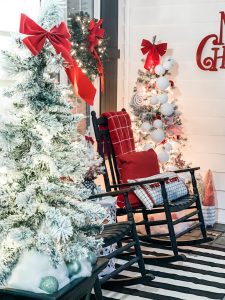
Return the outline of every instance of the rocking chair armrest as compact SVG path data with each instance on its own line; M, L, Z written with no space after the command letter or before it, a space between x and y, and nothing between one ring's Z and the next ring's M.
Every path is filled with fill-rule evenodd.
M140 185L159 182L164 182L169 179L169 177L161 178L163 177L158 177L158 178L146 180L140 181L129 183L118 184L110 185L111 188L115 188L119 187L118 188L130 186L130 187L134 187Z
M133 190L133 188L129 188L121 190L120 190L109 192L102 193L93 195L88 198L88 199L93 200L91 199L102 198L108 196L116 196L118 195L127 193Z
M198 170L201 168L199 167L191 167L193 168L188 168L176 170L173 172L178 173L189 172Z

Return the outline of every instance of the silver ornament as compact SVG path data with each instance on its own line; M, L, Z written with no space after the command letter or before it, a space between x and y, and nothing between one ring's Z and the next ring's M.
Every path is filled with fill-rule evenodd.
M97 257L95 253L91 251L88 252L87 260L90 261L90 262L92 265L96 263L97 261Z
M69 275L69 277L73 277L72 276L77 274L80 273L81 269L81 262L80 264L79 260L76 259L71 262L66 264Z
M39 286L40 289L50 294L57 292L59 287L59 283L57 279L53 276L47 276L42 278Z

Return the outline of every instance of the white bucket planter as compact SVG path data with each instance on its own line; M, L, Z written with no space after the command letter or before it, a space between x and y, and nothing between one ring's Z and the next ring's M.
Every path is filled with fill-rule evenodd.
M205 224L207 226L213 226L216 222L216 206L203 206L202 204L202 210L204 218Z

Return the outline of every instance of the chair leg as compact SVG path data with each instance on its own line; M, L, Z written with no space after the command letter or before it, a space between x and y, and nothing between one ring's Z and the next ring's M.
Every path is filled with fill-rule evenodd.
M196 206L198 210L198 215L200 223L201 223L200 226L203 238L206 239L207 237L207 233L206 229L203 215L202 210L202 209L199 197L197 197L196 204Z
M167 222L168 229L170 237L170 240L174 255L177 256L178 256L178 254L177 241L173 224L170 208L168 201L165 201L164 205L165 209L165 211Z
M102 294L101 285L98 277L97 276L94 286L95 296L96 300L101 300L103 299Z
M167 196L166 188L165 187L165 183L163 182L162 181L161 186L163 199L165 211L168 228L171 244L174 255L174 256L178 256L178 251L176 237L174 227L172 220L171 212L170 207Z
M174 227L172 222L172 218L170 208L168 204L168 207L165 207L165 212L167 220L168 229L170 237L172 249L175 256L178 256L178 251L176 237Z
M121 248L122 246L122 241L118 241L117 244L118 248Z
M150 225L149 224L145 224L146 235L150 237L151 236L151 232ZM147 223L148 221L148 215L146 211L144 210L142 214L143 216L144 221Z
M194 193L197 197L196 202L196 206L198 210L198 215L200 223L203 239L207 239L207 234L204 219L203 215L202 210L200 199L198 191L197 184L194 172L194 170L190 171L191 175L193 190Z
M135 253L138 258L139 258L138 263L141 275L144 276L146 275L146 271L144 261L142 254L140 243L137 233L136 229L136 225L134 224L132 224L131 234L132 238L135 242L134 249L135 247Z

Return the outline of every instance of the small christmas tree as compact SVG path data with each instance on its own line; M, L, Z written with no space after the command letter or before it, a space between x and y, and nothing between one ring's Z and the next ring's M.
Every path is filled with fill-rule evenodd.
M178 109L177 100L174 96L173 90L174 88L174 82L168 79L171 70L174 64L174 59L170 56L165 57L161 65L159 57L160 47L163 48L161 55L163 55L166 51L166 44L155 45L156 36L153 39L153 44L143 39L142 46L142 53L148 53L145 65L145 71L139 70L136 84L130 104L132 117L131 116L135 136L136 148L139 150L146 150L152 148L154 148L158 156L159 161L163 169L172 169L173 167L180 168L184 167L185 163L182 158L182 148L185 144L186 138L183 137L182 126L182 121L180 117L181 113Z
M33 56L21 40L16 38L17 48L12 52L3 52L6 68L11 76L16 76L16 84L4 94L13 99L13 105L8 115L1 116L0 123L0 180L1 184L0 211L0 284L5 284L12 273L20 258L25 252L31 250L48 256L54 267L88 257L91 251L96 251L101 245L101 240L95 239L95 235L101 231L105 212L103 208L95 203L86 200L93 191L84 184L87 178L90 182L100 170L101 161L93 151L87 141L77 133L76 126L82 117L78 115L71 115L71 106L66 100L66 89L59 85L56 79L56 73L65 63L60 55L56 55L55 50L48 40L37 56ZM56 0L43 1L38 24L48 30L62 21L62 14Z

